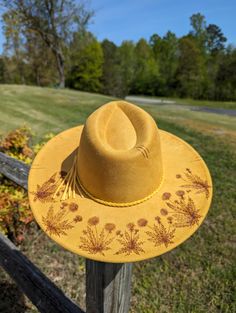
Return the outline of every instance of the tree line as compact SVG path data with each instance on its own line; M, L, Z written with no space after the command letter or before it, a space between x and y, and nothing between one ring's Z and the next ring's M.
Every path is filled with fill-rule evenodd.
M200 13L193 14L190 18L190 31L185 35L178 38L173 31L168 31L163 37L155 33L148 40L141 38L138 42L124 41L118 46L107 38L100 43L93 34L86 29L94 13L85 4L70 0L0 0L0 4L5 7L5 12L2 17L5 39L4 50L0 58L0 83L30 84L28 85L67 87L92 92L98 92L122 98L128 94L138 94L155 96L186 97L197 99L226 100L236 100L236 48L230 44L226 45L227 40L219 26L207 23L206 18Z

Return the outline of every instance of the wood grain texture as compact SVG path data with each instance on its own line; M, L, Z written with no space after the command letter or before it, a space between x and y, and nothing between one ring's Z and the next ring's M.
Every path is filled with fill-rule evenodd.
M30 167L24 163L5 154L1 152L0 153L0 173L1 173L11 180L16 183L20 186L26 189L28 188L27 184L29 171Z
M1 234L0 235L0 264L4 269L17 284L26 295L38 309L41 313L83 313L83 311L73 303L70 299L66 297L60 289L54 284L33 264L22 254L12 242Z
M86 313L128 313L130 303L131 283L132 267L132 263L117 264L115 263L106 263L89 260L87 258L86 263Z

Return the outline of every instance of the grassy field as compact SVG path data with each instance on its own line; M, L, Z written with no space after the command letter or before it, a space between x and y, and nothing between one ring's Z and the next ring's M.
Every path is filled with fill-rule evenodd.
M141 106L149 111L158 123L159 127L176 134L194 146L204 158L210 169L214 184L214 196L212 206L205 221L195 235L177 248L160 257L134 264L132 300L130 312L135 313L232 313L236 312L235 291L236 284L235 255L235 230L234 221L236 209L235 198L236 164L236 131L235 127L236 119L200 112L194 112L188 113L183 110L174 111L167 107L150 106ZM84 122L89 113L102 104L111 100L107 97L67 90L63 91L30 87L6 86L0 86L0 130L4 132L26 123L31 126L38 139L48 132L58 132L67 128ZM84 307L85 294L84 287L84 277L85 271L83 259L65 250L54 243L32 223L21 249L31 260L74 300ZM2 270L0 270L0 312L12 313L24 312L28 313L37 312L27 299L23 298L18 289Z
M100 105L112 100L113 98L101 95L69 90L61 90L45 88L11 85L0 85L0 134L25 124L29 125L32 129L35 135L35 141L38 141L44 135L50 132L57 133L63 130L77 125L83 123L86 117L96 108ZM218 137L228 137L232 143L235 141L236 128L235 117L224 115L220 115L189 110L184 107L178 109L172 105L146 105L145 108L158 120L162 118L169 122L174 122L183 126Z
M36 140L40 139L45 134L50 132L57 133L63 130L83 123L88 114L92 112L97 107L102 104L112 100L112 98L105 96L94 94L89 94L85 92L79 92L68 90L61 90L45 88L23 86L11 85L0 85L0 131L2 132L10 130L25 124L29 125L32 129L35 135Z

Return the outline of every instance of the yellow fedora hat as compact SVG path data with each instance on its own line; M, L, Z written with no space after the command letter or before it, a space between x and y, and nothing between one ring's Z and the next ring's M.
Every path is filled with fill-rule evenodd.
M84 257L105 262L132 262L146 259L160 255L176 247L192 235L204 220L210 206L212 195L212 183L210 174L206 165L198 153L186 142L172 134L157 128L156 124L152 117L139 107L124 101L114 101L100 107L88 117L84 126L75 127L62 132L53 138L43 147L34 160L30 171L28 185L30 205L36 220L49 237L65 248Z

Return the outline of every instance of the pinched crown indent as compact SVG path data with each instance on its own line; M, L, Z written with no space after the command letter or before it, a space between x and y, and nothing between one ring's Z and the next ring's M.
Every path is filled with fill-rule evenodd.
M131 104L124 101L114 101L101 107L89 116L83 129L78 150L77 171L81 185L86 191L94 197L108 202L123 203L135 201L145 198L153 194L157 190L161 183L163 175L160 140L158 129L155 122L150 115L141 109Z

